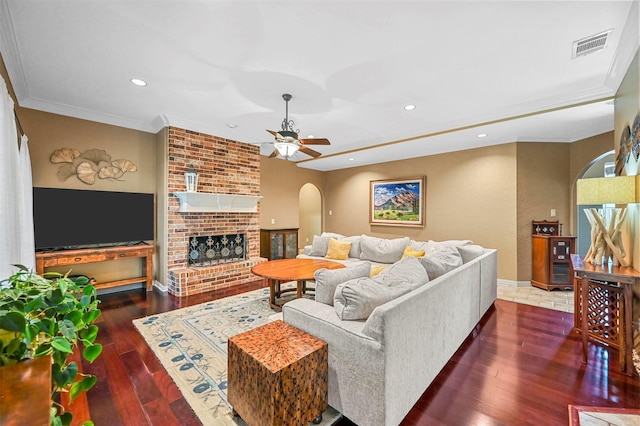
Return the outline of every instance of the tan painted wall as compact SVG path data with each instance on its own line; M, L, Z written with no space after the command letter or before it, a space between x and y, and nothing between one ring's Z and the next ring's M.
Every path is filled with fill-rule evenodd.
M569 156L570 144L560 143L517 143L517 227L518 243L517 247L518 259L517 281L530 281L532 270L532 249L531 220L558 220L563 226L563 235L570 235L568 228L570 216L570 188L567 184L569 173ZM551 217L551 209L555 209L557 216Z
M618 152L621 135L625 125L632 127L636 115L640 113L640 53L637 52L616 94L615 105L615 132L614 141L616 152ZM636 270L640 269L640 204L628 205L628 220L632 250L632 265ZM640 285L635 285L634 290L633 313L633 321L640 321ZM637 175L639 171L639 165L632 156L625 169L627 175ZM634 348L640 355L640 324L634 328Z
M16 100L4 63L0 56L0 74L7 85L16 105L16 110L22 126L29 139L29 146L32 165L33 186L114 191L155 193L156 179L156 164L148 159L155 157L155 135L138 131L19 107ZM56 175L59 166L50 162L51 152L62 147L74 148L80 151L95 148L103 149L115 159L124 158L131 160L137 165L139 171L125 174L121 181L98 180L94 186L83 183L74 176L65 181L60 181ZM106 262L73 266L72 274L86 274L100 281L110 281L139 275L141 271L141 262L137 259L128 259L115 262ZM96 215L96 226L99 226L100 213L87 208L87 214ZM70 271L66 266L52 270L64 273Z
M499 253L498 276L505 280L516 280L516 144L506 144L489 147L334 171L326 173L324 217L325 221L324 230L350 235L365 234L392 238L406 235L418 240L470 239L483 246L497 248ZM369 215L369 188L371 180L422 176L426 176L426 224L424 228L370 225L368 221ZM334 215L327 215L330 209Z
M20 119L29 138L34 186L113 191L155 193L156 164L148 158L155 158L155 135L134 130L27 109L22 109ZM50 156L58 148L72 148L82 152L95 148L105 150L112 160L124 158L136 164L138 171L124 174L119 180L99 179L92 185L85 184L74 175L63 181L58 178L56 174L60 165L51 163Z
M91 190L156 193L156 171L155 162L148 160L156 155L155 135L147 133L38 111L22 108L19 112L21 122L29 140L34 186ZM73 176L64 181L59 180L56 174L59 166L50 162L50 157L53 151L62 147L78 149L81 153L86 150L96 148L105 150L114 159L125 158L132 161L138 168L137 172L126 173L120 181L96 179L95 185L87 185ZM139 259L127 259L114 262L106 262L73 266L72 274L86 274L101 282L121 279L139 275L141 270L141 263ZM100 211L93 211L88 205L87 214L96 216L96 226L100 226ZM50 269L64 273L69 271L68 267Z
M261 189L260 193L263 197L260 202L260 229L269 229L299 228L299 191L305 183L313 183L323 194L325 177L323 172L297 167L294 163L276 158L269 158L261 156ZM270 222L274 219L275 223Z

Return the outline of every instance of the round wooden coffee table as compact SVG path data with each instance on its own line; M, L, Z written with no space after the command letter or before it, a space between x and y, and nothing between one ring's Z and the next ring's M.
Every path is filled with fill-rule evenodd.
M256 265L251 268L252 273L261 277L268 279L270 291L270 306L274 309L281 310L281 305L276 304L276 297L280 297L283 292L296 291L296 297L299 298L308 290L315 290L315 288L307 288L306 283L307 280L313 280L315 271L322 268L331 269L338 269L346 267L342 263L327 260L309 259L283 259L270 261ZM297 281L297 288L281 289L281 282Z

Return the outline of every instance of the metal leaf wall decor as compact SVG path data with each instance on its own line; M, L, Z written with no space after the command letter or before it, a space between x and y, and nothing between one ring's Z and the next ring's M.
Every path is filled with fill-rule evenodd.
M96 179L107 179L119 181L123 181L122 177L126 172L137 172L137 167L131 160L123 159L111 160L111 156L106 151L98 149L92 149L81 152L77 150L69 148L62 148L54 151L49 160L54 164L60 164L57 174L58 178L63 181L74 175L85 184L92 185L96 182Z

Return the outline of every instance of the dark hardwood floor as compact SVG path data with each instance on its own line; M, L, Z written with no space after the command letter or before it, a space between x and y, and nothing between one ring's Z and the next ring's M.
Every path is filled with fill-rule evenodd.
M572 333L573 319L572 314L498 300L402 422L406 425L568 425L568 404L594 406L640 408L640 378L626 376L619 371L617 351L593 344L589 346L589 362L587 366L581 363L581 340ZM104 346L103 353L93 365L83 362L83 371L99 376L97 384L87 395L90 416L97 426L128 425L196 425L200 423L156 358L132 324L133 319L200 303L261 287L258 283L235 289L182 298L175 298L155 291L147 294L143 289L102 296L99 340ZM86 413L79 413L74 421L82 420ZM352 425L345 419L340 425Z

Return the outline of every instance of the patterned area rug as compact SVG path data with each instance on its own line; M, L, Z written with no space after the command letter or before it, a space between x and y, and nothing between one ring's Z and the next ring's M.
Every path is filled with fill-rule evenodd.
M241 419L232 415L231 408L227 402L227 338L267 323L278 316L276 312L270 309L268 299L269 289L261 289L169 312L134 320L134 324L154 352L200 420L205 425L245 425ZM323 414L322 425L330 425L340 418L340 414L330 407Z

